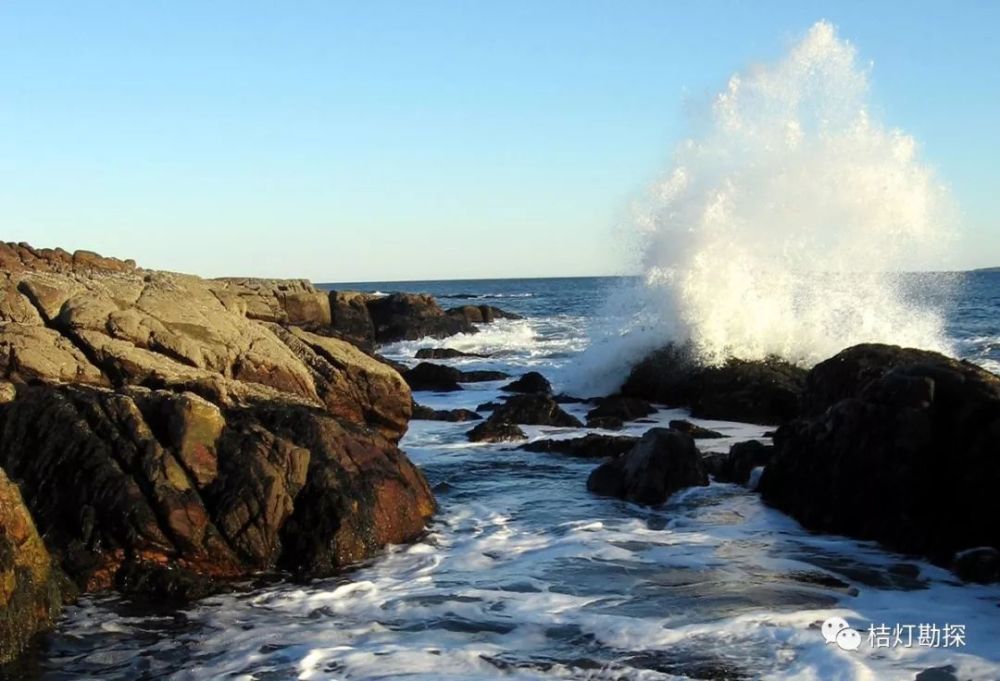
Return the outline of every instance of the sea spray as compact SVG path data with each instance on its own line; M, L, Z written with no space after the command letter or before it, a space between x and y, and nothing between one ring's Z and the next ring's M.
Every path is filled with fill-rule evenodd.
M778 63L735 74L713 102L702 133L677 146L671 168L637 212L637 236L640 243L642 280L640 287L620 292L609 305L611 329L597 329L585 365L595 368L586 376L594 390L608 390L640 353L669 340L691 343L703 361L716 364L729 357L758 358L774 354L809 366L856 342L874 341L948 351L940 309L916 292L902 270L943 268L953 222L948 192L919 158L914 138L880 124L867 104L870 67L859 64L853 45L839 38L832 24L819 21Z

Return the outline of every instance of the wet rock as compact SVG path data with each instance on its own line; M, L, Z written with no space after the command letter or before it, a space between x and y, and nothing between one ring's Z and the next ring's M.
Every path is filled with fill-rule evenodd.
M492 401L477 405L474 411L481 412L490 412L494 410L498 407L502 405L502 402Z
M507 442L521 440L527 438L526 434L516 425L505 421L489 419L479 424L468 433L467 437L472 442Z
M58 573L15 484L0 469L0 664L10 662L23 651L34 636L51 628L62 606L62 589Z
M693 417L764 424L781 423L797 415L806 373L803 369L775 358L753 361L732 359L720 366L701 366L693 359L689 350L671 344L653 353L634 367L621 390L622 394L672 406L689 406Z
M414 403L412 419L417 420L446 421L449 422L463 422L470 421L481 420L484 418L474 411L466 409L436 410L420 405Z
M448 316L461 319L467 323L471 324L480 323L490 323L498 319L508 319L517 320L523 318L519 315L515 314L490 305L467 305L448 309L446 313Z
M708 484L708 478L699 453L692 438L684 433L662 428L654 428L649 430L629 452L614 460L603 464L592 472L587 483L588 489L596 494L616 497L646 505L656 505L664 502L675 492L691 486L703 486Z
M456 391L462 389L459 383L483 382L502 380L509 377L506 373L495 371L462 371L453 367L426 362L421 362L415 367L404 372L403 377L409 385L412 390L426 390L440 392Z
M802 402L817 408L848 390L858 391L820 412L782 426L775 435L776 454L761 478L760 489L765 501L793 516L808 528L882 542L893 550L926 556L947 566L956 552L976 547L1000 548L1000 526L996 521L995 489L1000 488L1000 473L996 445L1000 438L1000 378L976 366L927 351L867 345L850 348L814 368ZM878 369L879 361L887 364L884 371Z
M588 434L584 437L564 439L541 439L521 445L519 448L527 451L545 453L557 453L580 458L615 458L632 449L640 438L623 436L610 436L594 434Z
M466 357L481 358L489 357L489 355L474 353L469 353L450 348L423 348L416 351L415 358L420 359L449 359Z
M716 431L709 429L703 427L686 420L671 420L668 425L671 429L686 433L695 439L712 439L725 437L725 435Z
M569 395L565 393L561 393L554 396L555 402L562 404L579 404L586 403L589 401L586 399L577 397Z
M501 390L508 392L531 394L551 394L552 388L548 380L542 374L532 371L523 375L519 378L509 384L502 387Z
M228 585L210 578L176 566L140 561L127 561L115 574L115 587L121 593L146 599L158 604L167 604L179 606L228 590Z
M533 394L513 395L495 408L489 420L528 425L539 425L563 427L582 427L583 425L577 418L563 411L555 401L548 395Z
M774 447L755 440L749 440L732 445L729 452L724 461L715 473L715 478L720 482L726 482L745 485L750 481L752 471L757 467L766 466L771 460L774 454Z
M621 418L614 416L601 416L599 417L588 417L587 422L587 427L589 428L609 430L621 430L624 426L624 422Z
M376 342L382 344L395 342L401 340L414 340L426 337L442 338L461 333L475 333L478 329L463 316L446 314L432 296L424 294L394 293L387 296L375 297L367 301L367 307L373 323Z
M977 547L958 552L955 556L952 565L954 571L963 581L981 583L990 583L1000 581L1000 551L993 547Z
M647 401L637 398L617 395L598 399L596 407L587 413L587 422L589 427L603 427L595 424L604 419L616 419L623 422L642 418L656 412L655 408L650 405Z

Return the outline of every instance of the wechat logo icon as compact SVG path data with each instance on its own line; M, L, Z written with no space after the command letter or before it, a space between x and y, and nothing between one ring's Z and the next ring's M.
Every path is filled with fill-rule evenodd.
M861 644L861 634L856 630L851 628L845 619L838 617L831 617L824 622L821 628L822 634L827 644L835 644L845 651L854 651L858 650Z

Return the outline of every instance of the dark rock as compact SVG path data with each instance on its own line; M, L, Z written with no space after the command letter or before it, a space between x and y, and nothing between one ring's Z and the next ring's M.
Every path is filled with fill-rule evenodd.
M467 436L470 441L475 442L506 442L526 439L526 435L517 425L503 421L489 419L484 421L471 430Z
M589 400L582 398L572 396L564 393L559 394L554 396L555 402L562 404L574 404L587 403Z
M519 424L555 426L562 427L582 427L583 425L577 418L563 411L549 395L529 394L512 396L503 403L495 408L489 420L502 421Z
M649 430L631 450L617 459L603 464L593 471L588 479L588 489L596 494L617 497L645 505L653 505L663 503L675 492L691 486L703 486L708 484L708 478L693 440L690 436L676 431L660 428L654 428Z
M331 329L340 337L350 341L365 349L373 349L375 344L375 331L374 324L368 309L368 302L375 297L371 294L353 291L329 291L329 301L331 321Z
M423 348L416 351L415 358L420 359L450 359L464 357L485 358L490 356L485 354L469 353L450 348Z
M638 398L621 396L619 395L601 398L597 402L597 406L587 413L587 424L592 427L603 427L595 424L602 419L616 419L622 422L643 418L657 411L646 401Z
M587 427L589 428L609 430L621 430L624 426L624 422L621 418L614 416L602 416L600 417L588 417L587 422Z
M371 298L366 302L373 323L376 342L381 344L395 342L401 340L414 340L426 337L442 338L461 333L475 333L477 330L473 324L460 315L447 315L433 297L425 294L395 293L391 295Z
M715 477L717 481L746 485L749 481L753 470L758 467L767 465L771 460L774 454L774 447L755 440L751 440L733 444L723 463L715 473Z
M501 390L509 392L532 394L551 394L552 388L548 380L542 374L532 371L521 376L521 377L507 385L502 387Z
M541 439L521 445L519 449L533 452L550 453L556 453L583 458L615 458L631 450L640 438L623 436L619 437L594 434L588 434L584 437L564 439Z
M723 438L725 435L716 431L709 429L703 427L686 420L671 420L668 425L671 429L686 433L695 439L706 439Z
M403 373L403 378L413 391L424 391L445 392L463 390L459 383L462 372L452 367L426 362L421 362L415 367Z
M669 345L653 353L635 366L621 389L622 394L672 406L689 406L693 417L764 424L784 422L797 415L799 398L805 381L806 370L775 358L753 361L732 359L720 366L701 366L693 359L689 350Z
M467 409L435 410L415 403L413 407L413 420L420 420L442 421L453 422L464 422L468 421L481 420L483 417L475 412Z
M1000 524L996 523L1000 467L997 444L1000 439L1000 378L980 368L933 352L865 345L850 348L813 369L802 403L811 405L813 415L782 426L775 435L776 454L761 478L760 489L766 502L790 514L810 529L879 541L897 551L923 555L947 565L957 552L976 547L1000 548ZM816 414L815 410L848 390L859 391ZM892 368L879 370L879 361Z
M421 362L415 367L404 372L403 377L412 390L426 390L438 392L456 391L462 389L459 383L483 382L502 380L510 376L506 373L495 371L462 371L453 367L426 362Z
M483 403L479 405L475 408L475 411L480 412L489 412L495 410L497 407L502 405L502 402L497 402L489 402Z
M954 571L963 581L981 583L990 583L1000 581L1000 551L993 547L977 547L961 551L955 555L952 565Z
M523 319L520 315L508 312L496 307L488 305L467 305L449 309L446 313L448 316L460 319L469 324L482 323L490 323L498 319L513 319L511 320Z
M121 593L148 599L158 604L183 605L229 589L228 585L199 574L186 570L175 565L162 565L157 563L136 561L126 561L115 575L115 587Z

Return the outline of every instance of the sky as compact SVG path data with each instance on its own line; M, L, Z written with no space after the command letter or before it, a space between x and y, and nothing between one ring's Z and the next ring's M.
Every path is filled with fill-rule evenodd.
M779 57L818 20L826 19L872 63L873 106L884 121L915 136L923 157L950 187L961 216L962 233L953 258L958 267L1000 266L1000 39L1000 2L721 2L504 0L495 2L171 1L0 0L0 239L135 258L141 266L210 275L305 277L322 282L617 274L631 272L630 208L668 167L672 149L688 134L700 105L724 87L732 72Z

